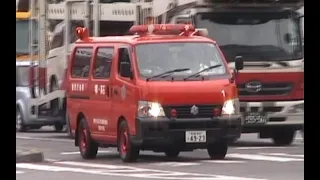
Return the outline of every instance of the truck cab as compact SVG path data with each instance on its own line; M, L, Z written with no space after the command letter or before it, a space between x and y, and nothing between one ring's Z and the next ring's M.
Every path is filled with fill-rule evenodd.
M211 1L199 1L197 5L183 11L178 14L168 15L170 23L192 23L198 28L207 28L209 37L216 40L225 56L230 68L234 68L235 64L235 57L241 56L244 63L244 68L236 78L236 82L239 90L239 96L241 104L241 112L244 118L244 122L242 133L259 133L260 138L272 138L276 145L289 145L293 142L296 130L300 130L304 121L304 98L303 37L303 14L300 9L303 8L304 2L300 0L295 0L291 1L281 0L276 2L254 1L246 1L240 0L237 2L213 0Z
M140 150L149 150L157 152L165 152L166 156L173 158L178 156L181 151L191 151L195 149L207 149L211 159L223 159L227 153L228 145L228 140L240 137L242 119L239 111L240 107L234 75L230 72L224 57L215 41L203 36L206 32L196 29L191 25L155 24L151 25L134 25L129 31L135 35L124 36L90 37L87 28L78 28L77 32L80 39L76 42L68 69L67 108L71 129L75 139L75 145L79 147L83 159L95 158L99 147L117 147L123 162L135 161L138 157Z

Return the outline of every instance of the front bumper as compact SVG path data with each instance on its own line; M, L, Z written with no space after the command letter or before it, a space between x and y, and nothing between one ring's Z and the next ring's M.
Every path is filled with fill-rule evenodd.
M183 119L179 119L173 120L165 117L159 118L137 118L136 121L137 134L131 138L132 143L138 146L142 149L151 150L159 149L174 145L179 147L183 150L193 149L200 148L206 148L208 144L213 143L217 141L223 140L234 139L239 138L241 133L241 115L237 115L233 116L212 118L201 118ZM185 131L206 131L206 143L186 143L185 138Z
M300 112L294 112L293 113L292 108L298 105L304 104L304 100L299 100L301 101L289 101L255 102L242 102L240 103L240 107L241 113L248 112L262 112L266 113L267 117L267 122L264 124L256 124L258 125L252 124L248 124L244 123L243 128L243 132L246 132L247 129L251 129L261 127L291 127L296 129L299 130L302 126L304 122L304 111Z

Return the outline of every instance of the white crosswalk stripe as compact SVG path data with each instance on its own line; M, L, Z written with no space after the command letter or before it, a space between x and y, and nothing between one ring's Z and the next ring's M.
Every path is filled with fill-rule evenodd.
M159 179L162 180L263 180L265 179L250 178L233 176L229 176L214 174L216 175L211 174L189 173L187 172L169 171L141 168L129 166L119 165L102 164L94 163L81 162L67 161L62 161L60 162L53 162L36 164L28 163L19 163L15 165L17 169L31 170L53 172L64 172L79 173L99 175L106 176L115 176L137 178Z

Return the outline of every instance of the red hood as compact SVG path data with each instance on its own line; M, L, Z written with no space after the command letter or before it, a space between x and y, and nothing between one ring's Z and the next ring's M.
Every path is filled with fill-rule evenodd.
M237 92L234 84L230 84L229 80L225 80L203 81L155 81L144 82L142 93L142 100L153 101L158 102L162 104L209 104L221 104L224 100L222 90L224 90L226 94L226 98L231 97L237 96Z

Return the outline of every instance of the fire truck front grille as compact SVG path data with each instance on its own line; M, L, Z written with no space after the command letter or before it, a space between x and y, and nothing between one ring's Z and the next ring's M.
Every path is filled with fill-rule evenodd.
M278 96L285 95L289 94L292 90L293 88L293 84L291 83L262 83L262 87L260 91L255 92L249 91L251 90L246 89L245 84L240 84L238 88L239 90L239 96L245 97L252 96Z
M167 106L163 106L164 111L166 116L170 118L171 116L171 112L173 109L176 110L177 116L177 118L210 118L214 116L214 109L217 108L221 109L223 107L220 105L182 105L184 106L178 105L165 105ZM191 113L192 110L191 110L193 106L196 106L198 110L198 113L194 115L194 114Z

